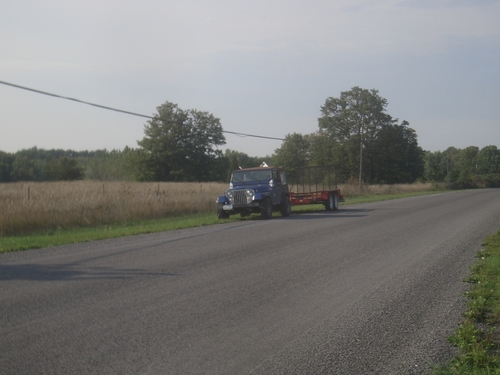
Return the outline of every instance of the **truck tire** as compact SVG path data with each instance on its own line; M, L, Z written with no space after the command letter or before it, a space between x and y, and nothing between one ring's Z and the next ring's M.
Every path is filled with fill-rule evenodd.
M220 209L218 209L217 212L217 218L220 219L225 219L229 218L229 214L224 211Z
M264 199L260 204L261 217L264 219L270 219L272 216L272 208L273 210L271 199L268 197Z
M280 206L280 210L281 214L283 217L287 217L290 216L291 212L291 204L288 196L285 196L283 202Z
M328 201L325 203L325 207L327 211L334 211L338 209L338 195L335 193L329 193L328 197Z

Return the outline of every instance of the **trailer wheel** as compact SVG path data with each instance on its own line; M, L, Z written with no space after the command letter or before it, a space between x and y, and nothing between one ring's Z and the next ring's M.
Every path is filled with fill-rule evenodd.
M328 200L326 204L325 205L326 210L329 211L334 211L338 209L338 195L335 193L330 193L328 196Z
M291 204L288 196L286 196L284 197L284 201L280 206L280 210L281 214L283 217L287 217L290 216L291 212Z
M264 219L270 219L272 216L272 208L273 210L271 199L268 197L261 201L260 205L261 217Z

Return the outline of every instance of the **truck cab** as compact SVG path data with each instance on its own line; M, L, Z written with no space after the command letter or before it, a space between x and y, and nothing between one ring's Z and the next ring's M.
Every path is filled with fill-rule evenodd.
M265 166L263 167L251 168L236 170L232 172L229 188L224 195L218 197L216 201L216 209L218 218L223 219L235 214L239 214L243 217L255 213L260 213L262 218L266 219L270 219L274 211L280 211L283 216L289 216L291 211L288 185L286 179L285 171L281 168Z

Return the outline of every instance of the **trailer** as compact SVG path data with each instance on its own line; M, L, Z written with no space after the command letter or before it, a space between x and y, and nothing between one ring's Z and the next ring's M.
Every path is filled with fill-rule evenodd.
M293 173L289 174L289 197L291 205L323 204L327 211L333 211L338 209L339 202L345 202L344 198L337 186L336 182L335 169L331 166L315 166L296 169Z

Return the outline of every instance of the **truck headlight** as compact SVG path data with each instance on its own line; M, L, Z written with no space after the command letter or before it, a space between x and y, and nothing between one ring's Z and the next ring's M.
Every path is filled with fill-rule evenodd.
M231 204L234 204L234 194L231 190L227 190L225 194L226 196L229 200Z
M254 190L250 189L248 189L246 190L247 202L250 203L254 200L255 194Z

